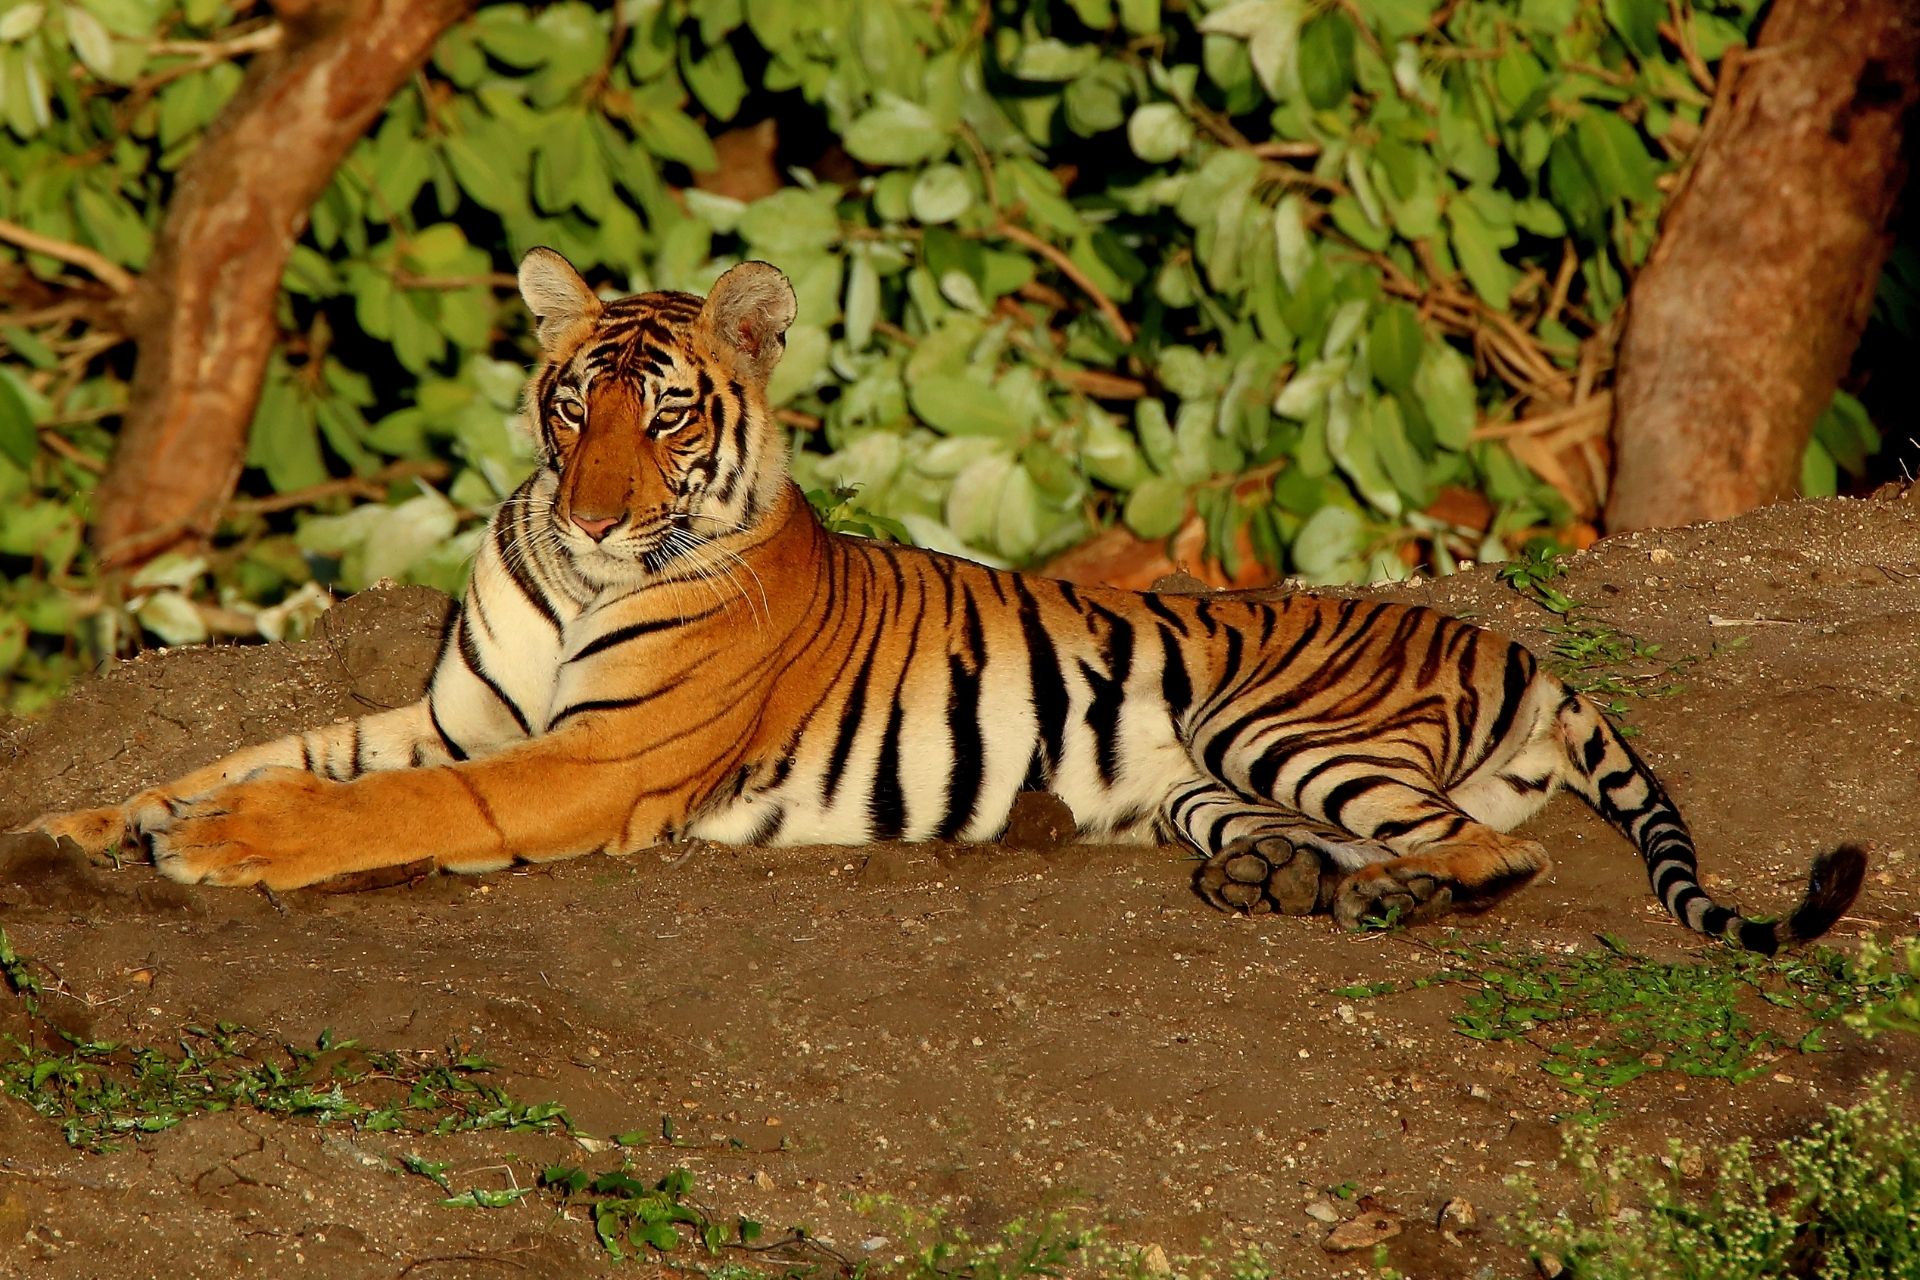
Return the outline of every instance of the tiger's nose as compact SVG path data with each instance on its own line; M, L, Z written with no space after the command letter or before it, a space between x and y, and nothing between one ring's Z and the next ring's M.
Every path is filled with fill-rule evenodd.
M603 540L610 530L620 522L621 516L594 518L575 513L570 516L573 524L597 542Z

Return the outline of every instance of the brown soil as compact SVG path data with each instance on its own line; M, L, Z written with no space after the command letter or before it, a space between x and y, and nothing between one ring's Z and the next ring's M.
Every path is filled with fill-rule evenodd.
M477 1045L502 1065L497 1079L523 1101L559 1100L593 1136L674 1126L679 1141L634 1152L640 1170L690 1167L706 1204L780 1227L801 1222L848 1255L888 1258L902 1246L897 1220L859 1210L862 1196L887 1195L979 1232L1041 1207L1073 1207L1121 1240L1219 1256L1256 1244L1282 1277L1372 1274L1367 1252L1331 1257L1305 1205L1347 1182L1407 1222L1390 1246L1395 1264L1421 1278L1523 1274L1526 1264L1490 1221L1515 1202L1503 1179L1529 1169L1552 1197L1573 1198L1552 1116L1569 1105L1526 1042L1477 1043L1451 1029L1462 993L1443 986L1360 1001L1334 993L1345 985L1434 972L1440 928L1350 937L1323 920L1233 919L1209 912L1188 889L1191 866L1176 850L908 846L780 851L707 847L338 895L181 888L141 867L95 868L28 838L0 845L0 924L53 988L47 1010L75 1032L167 1046L183 1025L227 1019L307 1045L325 1028L382 1049ZM1632 703L1638 742L1692 819L1710 888L1765 912L1796 896L1810 856L1844 839L1864 843L1875 863L1864 896L1835 938L1915 930L1909 859L1920 846L1920 500L1893 496L1777 506L1725 525L1609 539L1577 559L1565 587L1611 624L1688 663L1682 692ZM245 1111L198 1117L103 1156L69 1150L56 1124L0 1098L0 1273L52 1278L127 1275L505 1276L574 1274L603 1263L589 1223L536 1197L499 1210L449 1208L427 1179L393 1173L398 1152L453 1162L454 1187L501 1187L556 1159L602 1168L613 1158L552 1135L366 1133ZM297 646L178 651L113 666L37 722L0 729L0 829L44 808L103 802L256 739L414 697L430 662L445 600L420 590L364 592L331 613L318 639ZM1912 1047L1839 1033L1835 1053L1785 1056L1739 1087L1654 1073L1623 1089L1604 1141L1651 1152L1676 1135L1713 1145L1745 1132L1774 1140L1858 1095L1873 1070L1914 1066ZM1556 871L1486 917L1460 921L1465 938L1589 948L1600 930L1659 958L1699 951L1652 903L1637 859L1595 816L1565 797L1533 829L1558 853ZM1545 644L1552 619L1485 571L1396 591ZM1483 1229L1452 1244L1431 1224L1453 1196L1477 1205Z

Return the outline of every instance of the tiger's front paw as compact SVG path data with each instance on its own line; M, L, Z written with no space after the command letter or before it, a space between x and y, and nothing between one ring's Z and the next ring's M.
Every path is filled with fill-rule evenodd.
M239 886L262 884L273 889L296 889L326 879L342 870L324 816L330 794L341 787L303 770L271 769L242 782L222 786L194 799L168 799L136 809L135 822L146 838L157 870L178 882Z
M112 861L132 840L134 832L131 806L112 807L43 814L17 830L21 832L43 832L56 840L69 839L79 845L91 859L101 862Z

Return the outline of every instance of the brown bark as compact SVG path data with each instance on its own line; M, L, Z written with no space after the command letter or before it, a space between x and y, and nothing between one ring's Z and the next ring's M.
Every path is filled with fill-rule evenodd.
M129 300L130 325L138 350L129 406L111 467L96 496L94 542L108 561L125 565L209 533L239 474L266 363L277 338L273 309L287 258L335 169L394 93L424 62L438 37L474 0L275 0L286 36L251 62L243 85L181 170L151 264Z
M1617 468L1605 517L1614 531L1724 518L1795 492L1809 432L1847 367L1871 308L1874 286L1890 245L1888 221L1906 173L1905 144L1920 83L1920 0L1776 0L1755 50L1730 59L1691 179L1672 207L1655 254L1633 285L1620 355L1614 422Z

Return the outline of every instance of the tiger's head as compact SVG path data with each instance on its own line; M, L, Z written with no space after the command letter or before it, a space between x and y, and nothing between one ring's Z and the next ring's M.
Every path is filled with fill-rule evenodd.
M693 574L710 562L703 549L746 532L776 506L786 479L785 439L772 421L764 396L767 381L784 350L784 334L796 315L796 298L784 274L765 262L747 261L722 274L706 299L682 292L657 292L601 301L564 256L537 247L525 255L517 272L521 295L536 318L543 365L528 386L527 415L538 445L551 526L581 572L603 584L656 577L682 561Z

